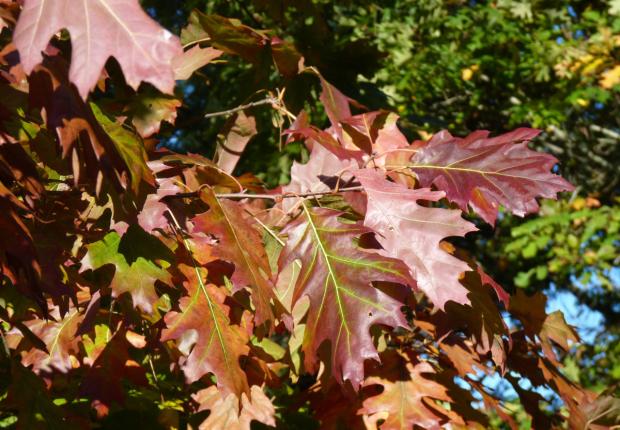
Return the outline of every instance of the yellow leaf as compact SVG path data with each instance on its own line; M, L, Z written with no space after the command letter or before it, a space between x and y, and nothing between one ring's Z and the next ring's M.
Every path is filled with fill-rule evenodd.
M604 72L600 81L600 86L604 88L609 89L616 85L616 84L620 83L620 65L617 65L611 69Z
M578 98L576 101L577 104L582 107L587 107L589 105L589 101L582 98Z
M472 68L466 68L461 71L461 76L463 80L468 81L473 77L474 70L473 72Z
M603 58L597 58L587 64L585 64L582 70L582 75L590 75L596 72L597 70L605 61Z

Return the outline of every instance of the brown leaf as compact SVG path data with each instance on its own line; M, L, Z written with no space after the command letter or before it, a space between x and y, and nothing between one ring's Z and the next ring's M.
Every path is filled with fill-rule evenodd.
M194 225L193 233L200 232L216 236L219 242L212 250L212 255L235 265L235 269L231 280L237 291L248 286L252 292L252 302L256 310L255 317L256 324L260 325L274 319L274 314L271 307L271 302L277 300L274 293L275 287L272 281L271 270L265 249L255 221L244 209L243 204L224 199L217 198L211 189L205 189L202 194L202 198L210 207L209 211L195 217L192 221Z
M162 333L161 340L165 341L173 339L177 341L177 346L189 356L182 367L189 384L209 373L215 374L217 384L224 395L233 394L237 396L250 392L246 376L240 366L239 359L249 353L248 336L241 328L230 321L230 308L225 303L227 296L226 290L205 282L206 272L202 269L182 265L178 267L187 279L185 286L188 294L179 301L180 312L172 311L166 314L164 320L167 326Z
M406 429L416 426L427 429L440 429L445 422L445 417L440 407L432 400L451 401L444 386L422 376L435 373L431 365L427 362L416 362L409 356L390 350L381 355L383 365L376 367L369 377L364 382L364 387L376 384L383 386L384 390L381 394L364 400L361 412L370 415L378 415L387 412L387 417L379 416L385 420L381 426L381 430Z

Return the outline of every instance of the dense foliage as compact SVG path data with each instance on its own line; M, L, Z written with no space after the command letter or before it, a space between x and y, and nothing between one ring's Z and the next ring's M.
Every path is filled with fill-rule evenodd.
M460 138L443 131L413 143L400 130L395 112L369 109L361 93L341 93L319 60L272 31L252 28L217 14L192 13L178 38L151 19L135 0L75 4L70 1L0 1L2 23L0 179L0 237L2 281L0 288L0 424L22 428L123 428L132 424L155 428L248 428L259 423L280 428L420 428L505 426L594 428L615 422L618 401L581 387L563 373L562 362L578 337L559 312L546 313L543 293L506 292L476 261L477 251L457 246L479 228L492 229L503 209L519 217L539 211L538 198L553 198L574 186L553 172L557 159L527 146L540 132L526 127L498 135L473 130ZM239 86L224 87L219 94L232 93L226 111L213 112L213 156L174 152L175 141L199 139L194 124L204 116L195 100L208 98L207 79L231 72ZM550 241L555 228L598 216L596 203L584 200L576 213L514 232L521 244L506 244L503 259L518 251L532 257ZM276 168L290 167L289 183L271 188L254 174L251 163L264 149L249 141L258 133L269 133L283 152L304 157L305 163L285 161ZM503 401L484 382L488 375L504 378L518 395L521 407ZM257 172L270 163L279 158L269 149ZM185 105L195 111L172 127ZM168 127L164 148L155 137ZM580 234L589 242L592 220ZM533 275L515 264L522 278ZM324 114L330 120L327 129L319 122ZM569 257L551 246L558 259Z
M182 28L193 8L232 17L262 28L274 28L302 52L308 65L316 66L330 82L371 109L387 109L400 113L399 127L409 138L424 137L446 128L461 135L483 128L497 135L519 126L532 126L543 129L532 145L558 157L561 174L578 187L560 203L546 202L544 210L526 220L504 213L494 229L478 224L480 232L458 241L476 255L486 271L510 290L545 291L551 298L547 305L551 310L576 294L579 304L568 317L584 331L587 341L578 345L568 363L571 377L598 391L606 389L620 396L616 383L619 374L620 264L618 168L620 161L618 125L619 79L618 35L620 10L615 1L563 0L558 1L380 0L331 1L196 0L177 3L158 0L145 0L149 12L169 28ZM205 68L188 81L177 123L183 127L163 127L164 144L211 155L224 119L218 116L202 121L202 112L224 110L265 89L273 89L281 85L277 77L253 79L256 69L230 59L214 68ZM291 162L305 156L293 144L281 149L267 109L254 111L258 131L237 167L238 173L251 171L271 185L288 182ZM286 98L294 111L302 100L318 125L325 122L317 98ZM521 253L522 243L539 239ZM538 216L551 218L539 223ZM576 212L569 219L563 214Z

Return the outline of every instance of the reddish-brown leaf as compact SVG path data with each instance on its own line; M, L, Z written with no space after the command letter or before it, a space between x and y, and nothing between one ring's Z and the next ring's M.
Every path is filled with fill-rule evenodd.
M242 393L250 393L246 375L240 366L239 359L249 353L247 332L230 321L230 308L225 303L227 296L225 288L219 288L211 284L206 284L206 270L180 265L180 269L188 280L184 284L188 294L179 301L180 312L169 311L164 318L167 328L162 331L161 341L176 340L179 348L188 355L182 367L188 382L192 383L210 372L216 377L218 386L224 395L233 394L240 397Z
M450 401L446 387L423 376L435 373L431 365L427 362L415 362L410 356L399 353L393 350L389 350L381 355L382 365L376 367L372 373L364 382L364 386L370 386L376 384L383 386L384 390L381 394L366 399L363 403L362 413L384 420L380 427L383 430L399 430L417 427L428 429L438 429L443 428L445 417L439 406L435 404L433 400Z
M369 332L371 326L380 324L392 327L408 327L401 310L402 303L374 286L372 282L381 281L404 284L414 284L413 280L409 277L407 268L401 261L359 248L353 241L371 230L358 224L340 222L338 218L342 212L323 208L311 208L304 202L303 212L296 220L288 224L283 233L289 237L280 257L279 264L281 270L296 260L301 260L302 267L296 282L293 298L293 304L306 295L310 301L303 347L306 369L311 372L317 369L318 361L317 354L322 342L330 342L332 372L341 384L348 380L356 390L363 380L364 360L379 358Z
M244 208L243 204L224 199L218 199L211 189L204 189L202 196L203 200L211 207L208 212L198 215L192 220L195 233L200 232L215 236L219 242L212 250L212 256L236 265L231 280L237 290L248 287L252 290L252 301L256 310L255 321L257 325L273 320L274 316L270 302L275 299L275 287L272 281L271 269L257 224Z
M351 142L357 147L368 154L373 154L373 166L383 165L385 161L383 157L395 150L405 148L409 146L406 138L399 130L397 124L398 116L392 113L385 111L376 111L345 118L340 121L344 133L343 137L346 143Z
M574 187L561 177L550 173L550 169L558 162L553 156L528 149L527 143L540 132L532 129L522 128L493 138L488 138L488 132L482 131L475 132L464 138L454 137L446 131L439 132L425 145L417 150L411 161L410 167L415 172L423 186L435 185L439 189L446 192L447 199L456 203L466 212L468 205L487 222L494 224L500 205L515 214L521 216L538 211L537 197L556 198L557 193L563 191L571 191Z

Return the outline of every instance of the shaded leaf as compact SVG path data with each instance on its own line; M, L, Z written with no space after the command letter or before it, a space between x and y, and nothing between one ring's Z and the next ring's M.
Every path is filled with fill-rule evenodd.
M17 363L13 362L11 372L12 380L8 392L8 401L15 406L18 412L18 418L19 428L38 430L39 429L61 430L65 429L68 430L77 428L68 422L60 407L55 405L43 381L39 378L29 369Z
M56 57L46 60L30 77L30 105L45 112L46 126L57 133L64 158L72 157L74 180L76 184L88 179L90 183L97 184L97 192L101 186L103 176L119 189L130 187L136 192L141 181L153 186L154 179L146 164L146 154L142 143L137 137L109 118L94 104L86 104L66 79L66 66L60 58Z
M358 168L358 163L352 159L343 159L338 157L321 145L313 145L308 162L305 164L301 164L295 161L291 168L291 179L290 183L282 188L283 193L301 194L311 192L319 192L326 191L333 187L338 183L341 187L346 185L352 178L351 172ZM298 203L298 199L288 198L283 203L284 210L288 210Z
M148 313L153 312L153 307L159 297L155 289L155 282L160 281L166 283L172 282L170 274L148 258L149 250L144 249L131 257L120 251L121 240L132 241L131 234L126 233L122 239L117 232L110 232L101 240L86 246L87 253L82 260L82 271L89 270L95 270L107 265L114 265L115 272L110 285L113 297L117 297L124 293L130 293L134 306L139 308ZM139 247L150 246L151 244L142 242L135 244Z
M177 109L182 105L181 101L174 97L158 94L154 92L139 92L132 97L130 102L127 106L126 111L132 118L132 123L142 138L147 138L160 131L161 122L165 121L173 125L177 116Z
M180 312L169 311L164 318L167 327L162 332L161 341L174 339L183 351L192 349L182 367L189 384L196 381L210 372L216 377L218 386L224 395L232 394L238 396L249 391L247 378L239 363L240 358L249 353L248 336L240 327L231 323L229 315L231 309L224 303L227 297L226 289L204 282L206 272L202 269L182 265L178 267L188 280L184 284L188 293L179 302Z
M130 167L131 188L135 194L139 194L140 185L142 181L152 185L154 182L153 174L146 163L147 159L146 151L142 142L134 133L124 128L122 124L105 115L97 105L91 102L90 106L98 122L110 138L116 149L127 166Z
M122 405L126 398L124 385L129 381L138 386L144 386L148 384L145 371L140 364L130 358L129 352L130 344L125 338L126 330L122 329L113 334L106 325L97 325L95 329L95 339L85 338L84 345L87 355L84 361L89 365L81 382L80 393L90 399L109 407L115 402ZM114 374L114 378L109 377Z
M41 319L25 322L25 325L38 337L46 344L47 352L36 348L30 349L22 358L22 363L26 366L31 366L35 372L45 371L49 371L53 368L63 372L67 372L72 369L77 362L75 357L79 349L80 337L75 335L84 316L76 310L74 310L60 318L59 312L55 312L56 321Z
M223 199L218 199L211 189L203 190L202 198L210 207L209 211L193 218L194 232L201 232L215 236L219 242L212 250L212 256L236 265L231 280L236 290L248 287L252 290L252 301L256 310L255 319L257 326L274 319L274 315L271 306L271 301L276 300L274 292L275 287L272 281L271 270L265 249L260 235L252 218L245 210L242 204Z
M377 159L381 160L381 156L386 155L391 151L398 148L405 148L409 146L406 138L400 131L397 125L398 116L392 113L385 111L374 111L353 116L341 120L340 123L343 129L345 141L350 141L356 146L368 154L381 155L373 160L374 165L381 164Z
M380 426L381 430L406 429L417 427L428 429L436 429L443 428L445 418L439 406L432 400L451 401L444 386L432 380L428 379L423 375L436 373L428 362L416 362L409 356L390 350L381 355L382 365L376 367L369 377L363 382L365 386L376 384L383 386L383 393L364 400L363 407L360 412L371 416L377 414L379 419L385 420Z

